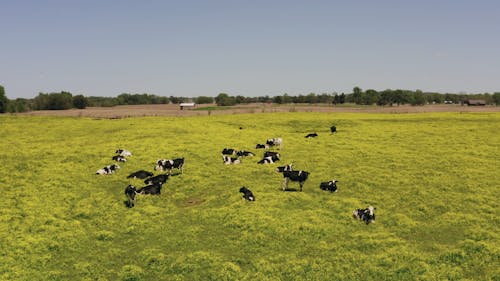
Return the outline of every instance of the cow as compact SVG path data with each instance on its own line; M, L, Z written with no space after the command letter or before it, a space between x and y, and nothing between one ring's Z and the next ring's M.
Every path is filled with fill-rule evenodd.
M316 137L319 135L316 133L309 133L309 134L304 137L307 138L311 138Z
M161 194L162 184L160 183L156 184L148 185L144 187L143 187L138 190L137 191L138 194L146 194L159 195Z
M158 184L162 184L166 183L170 175L171 174L165 174L163 175L159 175L152 177L148 178L143 182L148 185Z
M309 175L309 172L303 171L284 171L283 174L284 178L283 189L284 192L288 187L288 183L289 181L298 182L300 186L300 191L302 191L302 188Z
M234 164L239 164L241 163L241 159L240 159L241 157L236 158L232 158L232 157L226 155L222 155L223 161L223 163L227 165Z
M270 151L266 151L265 150L264 155L263 157L276 156L279 158L280 156L281 155L277 152Z
M255 154L249 151L241 150L239 151L238 152L237 150L236 155L241 157L244 156L255 156Z
M320 189L325 191L336 192L337 192L337 188L336 184L338 181L337 182L334 178L333 180L326 182L321 182L320 185Z
M357 209L353 211L353 218L357 218L360 220L364 221L367 225L372 222L375 222L375 215L374 211L377 209L372 206L370 206L364 209Z
M236 150L231 148L225 148L222 150L222 154L225 155L231 155L235 154Z
M261 160L258 162L256 163L261 164L272 164L278 161L279 161L279 155L274 155L276 156L271 156L265 157Z
M332 134L337 132L336 126L331 126L330 130Z
M122 149L118 149L114 152L117 154L124 157L132 156L132 153L130 151Z
M136 187L132 185L128 185L125 189L125 194L127 197L127 201L126 203L127 207L131 208L134 207L135 203L135 197L137 193Z
M270 148L269 145L265 144L257 144L255 148L258 149L268 149Z
M154 174L150 172L144 170L140 170L130 174L127 178L134 178L144 179L153 176Z
M178 169L181 171L181 175L183 172L184 158L175 158L177 159L170 160L162 159L157 161L157 164L154 169L155 170L167 171L167 173L171 173L169 172L174 168Z
M120 169L120 166L116 164L112 164L112 165L105 166L105 167L96 171L96 174L103 175L113 174L117 169Z
M283 173L285 171L291 171L294 169L292 168L293 164L291 163L289 164L284 166L280 166L276 168L276 172Z
M283 142L282 138L271 138L267 140L266 143L269 147L276 146L278 146L278 149L281 149L282 147Z
M113 156L112 159L113 160L119 162L125 162L127 161L125 157L120 155L115 155L117 156Z
M245 187L241 187L239 191L241 193L243 193L243 198L249 201L255 201L255 198L253 194L250 190Z

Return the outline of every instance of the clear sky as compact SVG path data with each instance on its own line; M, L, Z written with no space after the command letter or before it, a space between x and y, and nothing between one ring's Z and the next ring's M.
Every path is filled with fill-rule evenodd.
M252 96L341 92L350 93L355 85L365 89L402 89L458 93L479 93L500 91L500 1L422 0L416 1L394 0L346 1L286 0L209 0L160 1L62 0L58 1L0 0L0 82L9 98L31 98L43 93L66 91L87 96L116 96L122 93L148 93L163 96L215 96L222 91L231 95Z

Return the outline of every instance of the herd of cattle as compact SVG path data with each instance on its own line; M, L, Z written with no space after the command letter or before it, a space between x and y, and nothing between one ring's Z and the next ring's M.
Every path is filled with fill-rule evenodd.
M163 159L157 160L154 170L158 170L166 173L154 176L154 173L143 170L136 171L127 176L128 179L143 179L145 186L138 188L130 184L125 188L125 194L127 198L126 205L130 208L134 207L136 194L148 194L157 195L161 194L162 187L170 177L172 169L177 169L183 174L184 158L177 158L175 159ZM285 192L290 182L298 183L301 191L310 174L306 171L293 169L293 164L276 167L276 172L282 173L284 180L282 187ZM262 159L256 163L261 164L272 164L280 161L280 153L276 151L271 151L267 150L275 147L281 151L283 144L283 138L272 138L267 140L265 144L257 144L255 149L265 149ZM222 153L223 163L227 165L242 163L242 157L256 156L253 152L242 150L237 150L230 148L223 148ZM372 206L362 209L357 209L353 211L353 217L363 221L367 224L375 221L375 208ZM132 156L132 152L119 148L111 159L118 162L126 162L128 157ZM337 180L333 179L326 182L321 182L319 188L324 191L337 192ZM113 174L121 167L117 164L113 164L104 167L96 171L96 174L103 175ZM243 198L249 201L255 201L255 197L250 189L241 186L239 192L243 194ZM318 133L309 133L305 138L317 137ZM332 126L330 130L332 134L337 132L336 126Z

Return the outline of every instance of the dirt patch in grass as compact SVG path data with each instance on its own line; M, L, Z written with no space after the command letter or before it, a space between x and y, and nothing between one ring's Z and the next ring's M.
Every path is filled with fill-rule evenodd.
M201 204L206 201L205 200L198 198L189 198L179 204L180 207L193 207Z
M193 109L187 109L181 110L179 105L171 104L139 105L133 105L109 107L89 107L85 109L55 110L51 110L35 111L23 113L16 113L20 115L48 116L62 116L75 117L98 118L115 119L131 117L158 116L173 116L177 117L186 116L203 116L225 114L240 114L259 113L282 112L320 112L379 113L413 113L436 112L500 112L500 107L496 106L480 106L442 105L436 105L414 106L407 105L395 106L365 106L346 104L337 106L326 104L287 104L285 105L273 104L253 103L255 104L239 105L233 108L223 107L224 110L217 110L218 107L212 104L198 105ZM195 110L209 107L211 110Z

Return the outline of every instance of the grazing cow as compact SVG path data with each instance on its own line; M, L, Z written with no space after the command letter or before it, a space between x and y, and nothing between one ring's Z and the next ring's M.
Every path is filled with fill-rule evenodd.
M119 162L125 162L127 161L125 157L120 155L115 155L117 156L113 156L112 159L113 160Z
M225 148L222 150L222 154L225 155L231 155L235 154L236 150L231 148Z
M142 194L148 194L157 195L161 194L162 184L160 183L156 184L148 185L147 186L140 188L142 189L137 190L137 193Z
M131 208L134 207L135 203L135 197L137 193L136 187L132 185L128 185L125 190L125 194L127 197L127 207Z
M117 169L120 169L119 165L115 164L110 165L106 166L105 167L96 171L96 174L105 175L109 174L113 174Z
M357 219L362 220L367 224L369 224L371 222L375 222L375 214L374 212L376 208L372 207L374 206L370 206L364 209L357 209L353 211L353 218L359 218Z
M284 171L283 174L284 178L283 189L284 192L288 187L288 182L291 181L295 182L299 182L300 187L300 191L302 191L302 188L309 175L309 172L303 171Z
M242 151L238 151L237 150L236 155L241 157L244 156L255 156L255 154L249 151L248 151L240 150Z
M271 156L265 157L261 160L258 162L256 163L261 164L272 164L278 161L279 161L279 155L274 155L276 156Z
M241 193L243 193L243 198L249 201L255 201L255 198L253 194L250 190L245 187L241 187L239 191Z
M145 179L145 178L153 176L153 173L147 171L141 170L135 172L130 174L127 178L134 178Z
M265 144L257 144L256 147L256 149L268 149L270 148L269 145Z
M170 175L169 174L165 174L163 175L159 175L152 177L149 178L144 181L145 184L150 185L158 184L162 184L166 183Z
M154 169L156 170L167 171L167 173L170 173L171 169L175 168L180 170L182 175L183 172L184 158L175 158L177 159L170 160L162 159L157 161L157 164Z
M304 137L307 138L311 138L316 137L319 135L316 133L309 133L309 134Z
M291 171L294 169L292 168L293 164L291 163L289 164L284 166L280 166L276 168L276 172L283 173L285 171Z
M234 164L240 164L241 162L241 161L240 157L236 158L233 158L229 156L225 155L222 156L223 160L223 163L227 165Z
M330 131L331 129L331 133L333 133L337 132L336 126L331 126Z
M125 157L132 156L132 153L129 151L123 149L119 149L115 151L115 153L121 156Z
M320 185L320 189L325 191L336 192L337 192L337 188L336 183L339 181L333 180L326 182L321 182Z
M280 155L278 152L269 151L265 151L264 156L265 157L273 156L277 156L279 159Z
M274 146L279 146L278 149L281 149L282 147L283 142L282 138L271 138L267 140L266 143L268 145L271 147Z

